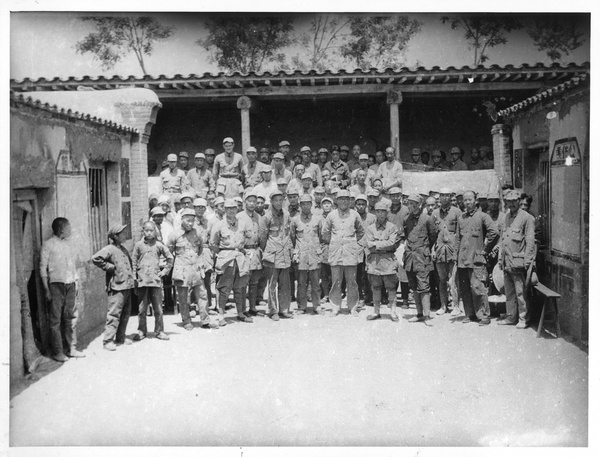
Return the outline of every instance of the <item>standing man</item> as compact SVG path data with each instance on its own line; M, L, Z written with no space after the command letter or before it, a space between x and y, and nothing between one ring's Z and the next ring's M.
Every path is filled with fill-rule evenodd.
M270 152L268 148L264 147L260 149L259 154L259 161L265 165L269 165L270 167Z
M243 296L242 301L245 308L246 298L248 296L249 307L248 316L254 316L258 315L257 306L260 298L258 295L259 283L263 273L262 268L262 258L260 249L259 230L260 217L255 210L258 198L253 189L247 189L244 196L245 209L236 216L244 228L245 243L244 248L250 271L249 276L248 290L242 290Z
M365 305L371 305L373 301L371 286L369 282L369 278L366 269L366 256L368 253L368 249L366 249L366 236L359 243L363 248L359 254L357 269L357 281L359 293L359 308L361 308ZM361 220L365 234L368 227L376 222L376 215L367 212L367 196L363 194L359 194L356 198L355 203L355 208L361 219Z
M413 148L411 151L411 162L406 165L406 169L416 171L425 171L426 167L422 162L422 157L421 159L422 152L420 148Z
M348 161L347 162L350 172L354 171L355 169L359 168L359 158L361 154L361 149L360 145L357 144L352 147L351 155ZM367 164L368 162L368 154L367 156Z
M470 170L481 170L486 169L486 167L484 163L481 159L479 151L477 148L472 148L471 151L471 161L467 168Z
M493 149L488 146L481 146L479 150L479 154L481 161L482 159L484 169L494 169L494 164Z
M451 201L452 193L449 188L445 187L440 190L440 208L435 209L432 214L432 219L437 229L438 233L437 240L434 249L433 257L438 275L439 281L439 288L441 307L436 314L444 314L448 309L448 285L450 288L452 303L452 316L460 315L457 286L456 285L456 259L458 248L456 234L459 220L462 213L458 208L451 205Z
M189 156L188 152L184 151L181 151L178 156L178 168L186 173L189 169Z
M292 159L291 157L290 150L290 145L289 141L285 140L284 140L279 143L279 154L280 152L283 156L284 158L285 168L290 171L294 170L295 163Z
M273 165L272 165L274 181L278 183L280 179L284 179L287 185L290 182L293 176L292 171L291 171L285 167L285 157L280 151L273 156Z
M219 325L224 327L227 323L224 317L226 304L230 293L233 288L238 321L249 323L253 322L252 318L244 314L245 308L245 295L244 291L248 286L250 266L244 249L245 241L245 232L248 227L237 218L238 212L238 204L232 199L226 199L225 204L225 218L217 223L211 232L210 247L216 255L215 270L220 277L216 286L219 293L218 300Z
M162 184L162 193L167 194L173 196L189 190L190 184L185 172L177 167L178 159L175 154L170 154L167 156L168 168L162 171L159 176Z
M347 164L349 157L349 147L344 145L340 147L340 158L343 162Z
M527 318L527 304L525 299L524 286L527 271L534 260L535 244L535 221L532 215L519 208L520 196L518 191L512 190L504 197L509 210L505 217L500 240L499 258L498 262L504 274L504 281L506 296L507 317L497 323L501 325L515 325L519 329L524 329L528 327Z
M350 187L349 190L352 193L365 195L371 190L371 186L367 182L367 173L371 171L365 169L359 168L354 171L357 172L356 176L356 180L355 184Z
M486 325L490 323L489 312L489 303L487 299L487 286L486 253L492 249L497 240L498 236L495 225L489 216L478 209L475 193L471 191L465 191L463 197L465 209L459 220L457 234L458 251L457 256L457 273L459 294L463 301L465 316L462 323L477 322L481 325Z
M377 176L377 172L380 165L386 160L386 156L384 152L382 151L376 151L375 156L375 164L369 166L370 171L371 169Z
M313 192L313 179L311 174L305 172L302 176L301 181L302 188L299 190L301 196L303 195L307 195L312 196Z
M238 195L241 183L243 160L242 155L233 151L234 146L234 142L231 137L227 137L223 141L224 152L218 155L215 160L213 170L213 175L218 187L221 187L226 197L230 196L232 197ZM218 189L217 193L221 192Z
M210 148L207 148L204 152L206 159L207 169L211 171L212 172L213 171L216 154L214 149Z
M283 195L280 191L276 191L271 194L271 206L259 223L259 235L260 243L263 254L263 265L268 281L268 296L269 316L276 322L280 317L288 319L294 317L289 311L291 301L290 280L290 272L292 247L290 235L290 218L288 213L283 210Z
M348 310L355 316L359 316L356 307L358 300L357 267L359 254L362 249L359 243L364 235L364 231L361 219L356 211L350 209L350 193L346 190L340 190L337 195L337 208L328 215L324 225L322 236L325 242L329 244L329 262L332 274L332 288L329 296L333 306L331 316L338 316L341 306L341 290L342 282L345 278L347 289L347 302Z
M50 333L50 340L52 351L52 358L59 362L66 362L69 357L86 357L83 353L76 349L77 338L76 329L78 313L75 300L78 293L78 285L79 279L75 264L75 259L69 241L72 231L71 226L67 218L58 217L52 223L53 236L42 245L40 265L40 274L49 306L48 310Z
M329 300L329 295L331 287L331 268L329 264L329 243L324 242L322 234L325 221L332 210L333 206L332 198L328 196L324 196L321 201L322 216L321 225L321 250L322 254L321 261L321 294L322 296L321 303L327 303Z
M251 146L246 150L246 156L249 162L242 166L242 178L243 184L245 188L254 187L262 181L262 177L261 172L266 166L262 163L257 161L257 152L256 148Z
M464 161L461 160L463 153L462 149L458 147L452 147L450 151L451 159L449 166L450 170L455 171L464 171L468 170L468 168Z
M318 152L318 165L322 172L324 170L325 166L328 162L329 154L327 148L320 148Z
M298 307L297 314L304 314L307 310L307 296L308 286L310 281L313 310L313 314L324 314L319 305L320 295L320 282L321 256L320 240L321 217L311 213L312 199L307 193L300 198L301 213L291 219L290 229L293 248L293 258L298 274L298 282L297 301Z
M364 170L366 173L365 179L365 183L367 186L372 187L372 180L375 179L375 171L371 170L368 165L369 157L367 154L360 154L358 157L358 165L351 173L351 184L353 185L357 184L357 175L360 170Z
M319 167L319 171L320 170L319 163L319 152L317 151L311 151L311 162Z
M410 287L413 291L417 312L417 316L410 318L408 322L423 322L430 326L430 291L429 276L434 267L431 257L431 249L436 241L437 231L435 226L429 215L421 210L421 197L417 194L413 194L408 197L408 204L409 214L404 223L404 232L406 239L405 250L403 260L404 266Z
M194 158L195 164L195 168L187 172L187 177L191 186L195 192L195 196L201 198L206 198L208 192L215 189L215 183L211 171L207 169L206 160L206 155L200 152L195 154Z
M442 160L442 151L436 148L431 154L431 158L432 162L428 171L449 171L449 168L445 161Z
M403 169L402 164L395 159L396 150L391 146L385 149L386 162L380 164L376 173L376 178L380 178L383 184L382 193L387 194L389 190L394 187L402 188L402 179Z
M313 183L313 187L322 186L323 183L321 174L321 170L319 166L311 161L311 155L312 153L310 147L304 145L301 149L302 159L302 163L305 169L304 173L309 174L311 178Z
M262 181L254 187L254 190L257 195L258 196L262 197L264 202L270 201L270 196L273 192L277 190L277 186L275 182L272 178L273 175L272 170L270 165L265 165L261 171Z
M388 206L381 201L375 204L376 221L367 227L365 232L366 244L366 269L371 287L374 307L373 314L367 315L367 320L380 319L380 309L382 294L382 286L384 285L388 295L388 304L391 310L390 319L394 322L398 322L399 318L396 313L396 293L398 285L397 269L398 264L395 258L395 252L400 242L397 226L387 220Z
M348 185L350 173L347 164L340 160L340 152L336 150L332 150L331 156L331 160L325 164L324 169L328 170L331 174L332 180L335 175L335 179L339 184L340 186L344 188Z

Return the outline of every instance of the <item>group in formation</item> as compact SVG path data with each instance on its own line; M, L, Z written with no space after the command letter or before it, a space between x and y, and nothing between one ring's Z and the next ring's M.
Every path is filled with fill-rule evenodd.
M493 286L488 279L496 263L503 271L507 312L497 324L527 328L529 317L524 287L526 274L534 262L536 237L535 220L529 212L531 197L509 188L494 196L444 187L409 196L402 191L404 169L427 171L494 168L488 146L472 150L469 167L462 161L463 149L451 148L451 161L445 162L443 151L432 151L432 163L420 148L412 149L412 164L399 163L393 146L372 155L362 153L360 146L321 148L315 153L306 145L293 157L289 141L280 141L278 151L248 147L244 157L235 151L233 138L224 138L222 154L210 149L194 154L194 167L188 169L189 153L169 154L160 173L161 193L149 196L149 218L143 225L141 238L130 253L125 247L126 225L112 226L108 232L109 244L93 255L92 262L106 272L108 310L103 342L104 348L113 352L120 344L132 344L125 332L131 309L131 293L139 299L138 330L132 340L146 339L148 306L153 309L155 338L169 340L164 330L163 307L168 301L178 308L185 330L193 330L192 320L197 313L201 327L216 329L227 325L225 314L232 291L238 320L250 324L257 315L277 321L303 314L338 316L343 310L356 317L364 307L373 307L366 320L382 319L382 305L388 305L390 322L398 322L397 303L406 310L413 299L417 313L406 321L432 326L434 316L448 312L457 317L464 313L463 323L490 324L489 294ZM40 269L48 299L53 357L60 362L85 355L75 347L77 312L74 299L79 284L69 247L70 221L58 217L53 224L54 236L43 245ZM290 309L295 300L298 309Z

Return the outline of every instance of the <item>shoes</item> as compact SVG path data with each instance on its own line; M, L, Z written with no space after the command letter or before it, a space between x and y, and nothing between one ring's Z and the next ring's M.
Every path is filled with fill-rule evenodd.
M391 314L390 318L392 322L399 322L399 317L395 314Z
M250 317L244 316L237 316L237 320L241 322L250 323L254 322L252 321L254 320Z
M423 322L425 321L425 317L423 316L415 316L409 319L408 320L409 323Z
M72 348L68 355L68 357L75 358L82 358L86 357L85 353L82 352Z
M400 304L400 308L405 309L409 309L409 305L410 304L406 303L403 302L401 306Z
M431 327L433 326L432 321L433 319L431 317L427 316L427 318L426 316L422 322L426 325L426 326Z
M169 340L170 338L167 334L163 332L158 332L160 333L156 334L156 338L160 340Z
M193 325L190 323L188 323L183 326L185 330L189 331L193 330Z
M331 312L329 316L332 317L338 316L340 312L339 308L333 308L331 311Z
M277 313L273 313L275 314L270 315L270 318L274 321L279 321L280 319L279 315Z
M133 340L136 341L140 341L146 338L146 336L143 332L139 331L138 331L136 335L134 335Z
M370 321L372 320L376 320L381 318L381 315L379 314L369 314L366 319Z
M528 325L524 322L519 322L516 326L517 329L524 329L528 328Z
M464 318L463 319L461 322L466 324L474 322L479 322L479 319L475 316L473 316L471 317L468 316Z
M297 309L295 312L295 314L299 315L304 314L307 312L303 309Z
M320 307L316 306L318 307L314 307L312 313L314 315L322 315L324 314L324 310Z
M252 310L249 310L247 314L250 316L257 316L261 315L261 312L260 312L256 310L250 309Z
M497 325L515 325L516 323L511 321L507 319L504 319L497 322Z
M219 328L219 325L215 323L211 322L203 324L201 324L201 326L202 328L217 329Z
M133 344L133 343L131 339L126 337L125 339L120 341L116 341L116 344L119 345L129 345Z
M479 321L479 326L482 326L489 325L491 321L490 320L489 318L484 318Z
M62 354L53 355L52 357L55 361L63 363L69 360L67 356L61 353Z
M456 307L452 309L451 316L457 316L461 314L460 308Z
M327 296L326 296L321 299L320 298L320 303L323 304L327 303L329 301L329 297Z
M352 316L357 317L359 316L359 310L358 306L356 306L352 308L351 313Z
M219 325L219 326L223 327L227 325L227 321L223 318L224 319L220 319L218 323Z
M438 311L437 309L436 315L442 315L446 313L446 309L445 307L441 307Z
M104 342L103 349L109 351L114 351L116 350L116 346L114 342L110 341L105 343Z
M365 304L364 300L359 300L355 308L355 309L360 310L366 309L365 308Z
M279 313L280 317L284 319L293 319L293 315L287 312L282 312L284 313Z

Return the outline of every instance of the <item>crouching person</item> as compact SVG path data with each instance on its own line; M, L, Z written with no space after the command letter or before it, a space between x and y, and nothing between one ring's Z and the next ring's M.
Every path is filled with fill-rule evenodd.
M202 242L193 226L196 213L191 209L184 209L181 213L181 228L173 231L169 236L167 246L174 255L174 263L172 277L176 287L178 300L184 329L191 331L193 327L190 316L189 293L191 288L198 301L198 308L201 326L207 328L219 328L216 324L211 323L207 310L207 294L204 287L202 261L201 255L203 247Z
M124 344L128 345L132 344L132 340L126 337L126 329L131 310L131 291L135 286L131 257L123 245L126 238L125 225L112 226L108 233L108 239L113 242L93 255L92 262L106 272L106 279L108 298L108 310L103 342L104 350L115 351L117 345Z
M365 243L367 255L366 262L366 269L372 290L374 313L367 316L367 320L379 319L382 294L382 286L384 286L388 296L388 305L391 311L390 318L393 322L398 322L399 318L396 313L396 293L398 285L398 264L395 257L395 252L400 242L397 225L387 220L388 212L388 205L382 201L375 204L376 222L366 227L365 234L366 241Z
M143 226L143 239L135 244L132 259L138 287L137 292L140 303L138 318L138 332L133 339L137 341L144 339L147 333L147 323L146 312L150 301L154 311L155 321L154 332L157 339L164 340L169 340L169 336L164 331L162 300L162 280L171 270L173 263L173 256L163 243L156 240L156 230L153 222L146 222ZM159 261L162 256L165 260L165 266L161 269Z

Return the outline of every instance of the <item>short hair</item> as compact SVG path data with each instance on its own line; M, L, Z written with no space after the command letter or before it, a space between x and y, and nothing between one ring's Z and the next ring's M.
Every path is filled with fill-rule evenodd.
M476 192L471 190L466 190L468 191L463 192L463 197L466 196L467 193L471 193L476 201L478 198L477 194Z
M54 235L59 236L62 232L64 228L68 223L69 225L69 220L63 217L58 217L53 220L52 225L52 230L54 234Z
M382 180L378 178L377 178L373 180L372 181L372 185L376 184L374 183L378 181L382 183Z
M521 200L525 199L526 200L528 205L531 205L533 200L533 197L530 195L526 193L522 193L520 197L520 201Z

